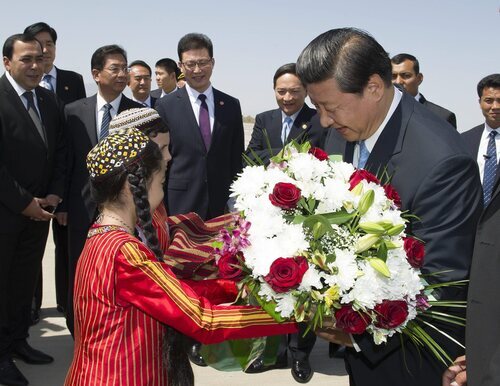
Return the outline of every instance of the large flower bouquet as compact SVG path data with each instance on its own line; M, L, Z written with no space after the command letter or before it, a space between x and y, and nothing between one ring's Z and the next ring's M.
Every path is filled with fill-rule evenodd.
M432 326L422 315L462 325L463 319L431 310L431 306L438 303L432 296L432 291L436 286L428 285L420 271L424 257L424 243L404 233L411 214L400 211L401 200L393 187L365 170L356 170L351 164L337 161L318 148L311 148L309 143L302 144L292 143L275 156L267 168L255 164L246 167L231 187L236 209L240 211L232 226L221 231L216 247L216 259L220 276L239 280L241 289L248 292L277 320L294 318L298 321L308 321L313 329L322 325L326 318L332 321L336 327L352 334L370 333L376 345L397 333L408 334L417 345L428 347L441 361L452 360L422 327L426 324ZM445 302L449 307L454 302Z

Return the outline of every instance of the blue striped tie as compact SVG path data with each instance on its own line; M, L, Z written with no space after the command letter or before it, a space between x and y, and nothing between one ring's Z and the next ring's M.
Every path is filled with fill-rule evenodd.
M360 169L364 168L369 157L370 153L367 148L363 139L361 142L360 140L358 144L359 146L359 152L358 169Z
M53 86L51 82L52 76L50 74L46 74L45 76L44 74L43 80L45 83L47 87L44 87L47 89L53 92L54 92L54 90Z
M101 124L99 139L99 141L100 141L107 137L109 132L109 124L111 120L111 117L110 110L112 107L109 103L103 106L105 111L104 112Z
M293 122L291 117L287 116L284 121L283 123L282 130L282 143L285 144L290 133Z
M483 186L483 190L484 206L486 207L491 199L491 197L496 178L497 162L497 158L496 143L495 138L498 132L494 130L489 134L489 140L488 144L487 149L486 159L484 167Z

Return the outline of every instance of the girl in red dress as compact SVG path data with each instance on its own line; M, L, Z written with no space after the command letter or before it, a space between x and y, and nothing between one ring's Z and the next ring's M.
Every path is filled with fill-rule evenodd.
M185 334L205 343L215 343L225 340L296 332L295 323L278 324L265 312L258 307L213 305L205 297L199 297L191 287L177 279L163 259L163 252L159 246L157 234L152 224L152 212L162 201L166 165L157 145L135 128L124 132L108 136L89 153L87 163L90 174L92 193L100 209L99 219L90 229L87 241L77 266L75 292L75 345L74 356L65 384L74 386L85 385L155 385L184 386L194 384L190 370L180 363L181 357L169 347L163 347L164 334ZM141 242L134 234L137 222L143 232L146 243Z

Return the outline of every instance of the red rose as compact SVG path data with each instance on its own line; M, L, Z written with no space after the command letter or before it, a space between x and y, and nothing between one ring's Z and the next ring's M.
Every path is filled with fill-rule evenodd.
M230 253L225 253L227 254L222 255L218 261L217 264L219 271L219 277L226 279L239 279L244 273L241 266L243 260L245 259L241 253L234 255Z
M328 154L323 150L321 148L315 147L313 147L309 149L308 153L311 154L319 160L321 161L326 160L329 158Z
M366 329L370 321L369 316L362 312L354 310L350 304L348 305L343 305L340 309L335 312L336 326L337 328L341 329L347 333L356 334L362 334Z
M413 268L420 268L423 266L425 253L424 244L420 241L410 237L406 237L404 240L404 248L407 256L407 260Z
M396 207L400 208L402 203L401 204L401 199L398 192L396 191L392 185L388 184L387 184L383 186L386 196L393 201L396 206Z
M369 182L374 182L378 184L380 183L376 176L369 172L363 169L358 169L351 175L350 180L350 190L354 189L362 180L365 180Z
M297 203L301 197L301 190L293 184L289 183L277 183L273 189L273 193L268 196L272 204L283 209L291 209L295 208Z
M397 327L403 323L408 316L408 307L406 302L401 300L395 301L385 300L381 303L376 305L374 309L376 314L376 319L375 326L386 329L393 329Z
M265 280L272 288L276 293L284 293L296 288L299 286L305 273L308 269L308 264L306 258L301 256L290 258L277 258L272 264L270 268L269 274L265 276Z

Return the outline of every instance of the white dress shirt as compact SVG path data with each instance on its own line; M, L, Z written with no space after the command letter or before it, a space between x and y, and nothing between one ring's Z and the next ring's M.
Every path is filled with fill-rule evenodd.
M485 122L484 128L479 145L477 159L480 175L481 183L483 182L485 161L486 160L485 155L487 155L487 150L489 139L489 134L494 130ZM500 128L495 130L499 133L496 137L495 140L497 156L497 164L499 159L500 153Z
M378 139L386 125L394 113L400 102L402 98L402 92L394 86L394 96L390 107L387 114L383 121L374 133L369 138L365 139L365 143L367 150L371 153ZM359 146L358 142L355 146L353 157L353 164L356 168L358 166L359 156Z
M28 108L26 98L22 95L28 90L26 90L17 83L12 77L9 72L5 72L6 77L9 81L16 92L20 98L23 104L26 109ZM40 110L38 106L36 94L36 92L34 88L31 92L33 93L34 97L34 104L39 116L40 117L41 117Z
M178 88L177 85L171 92L167 93L162 89L162 91L160 97L161 98L162 98L167 95L171 94L179 89Z
M193 89L186 83L185 87L189 97L193 110L196 120L199 126L199 114L201 102L198 98L199 94L204 94L206 97L206 101L208 108L210 119L210 124L211 132L213 132L214 118L214 100L213 89L211 85L203 92L199 92Z
M99 93L97 93L96 117L96 121L97 137L98 138L100 137L101 125L104 113L104 107L108 102L105 101ZM110 102L111 106L110 113L112 119L117 115L122 96L121 93L116 99Z

